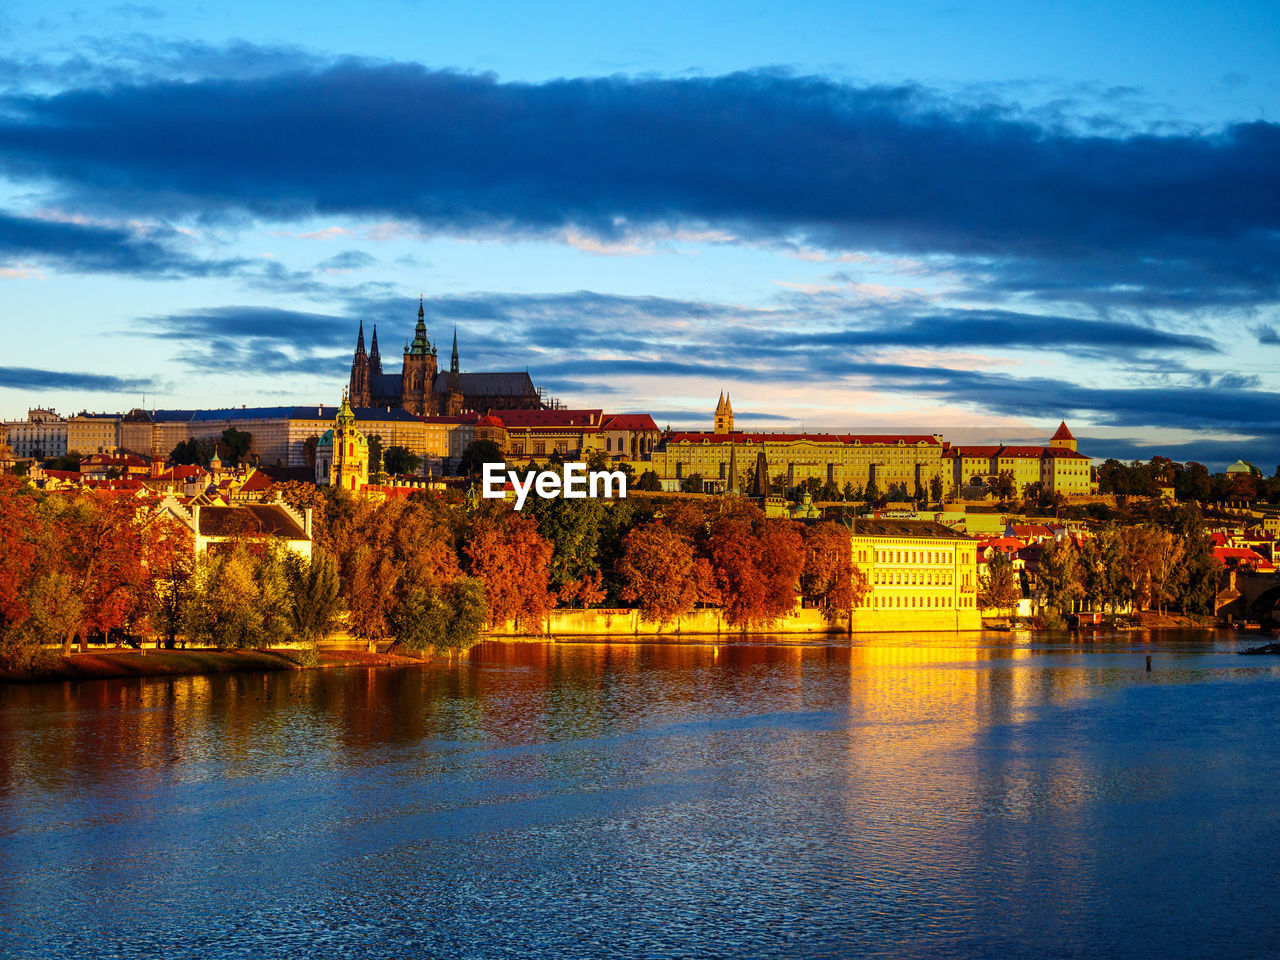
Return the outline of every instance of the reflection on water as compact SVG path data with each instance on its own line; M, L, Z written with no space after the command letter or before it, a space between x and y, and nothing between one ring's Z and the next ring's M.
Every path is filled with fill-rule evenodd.
M1229 635L1171 634L1084 642L938 636L857 638L853 643L483 645L460 665L0 687L0 956L884 956L1256 956L1280 953L1280 917L1270 885L1280 852L1279 670L1266 658L1239 658Z

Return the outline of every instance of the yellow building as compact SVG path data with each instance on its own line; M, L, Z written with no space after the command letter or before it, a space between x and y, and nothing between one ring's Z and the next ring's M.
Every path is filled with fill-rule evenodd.
M772 475L785 475L789 488L813 477L824 483L830 481L842 488L848 482L861 491L873 478L881 494L888 493L890 486L905 486L908 494L914 494L917 483L927 492L934 477L942 479L944 492L951 488L951 472L943 467L943 443L937 435L884 435L753 433L678 433L668 437L653 455L655 468L663 479L680 480L699 473L705 481L728 480L730 460L736 461L738 472L736 488L743 489L747 467L756 463L758 454L764 452Z
M328 485L341 488L352 493L360 491L369 481L369 452L367 439L355 425L355 416L345 392L342 403L332 428L319 438L316 449L316 483L321 486Z
M1012 474L1016 495L1022 495L1028 485L1038 483L1050 494L1085 495L1091 493L1091 459L1077 451L1077 442L1063 421L1046 447L1032 446L954 446L946 451L944 458L950 465L951 482L957 488L1006 473Z
M500 420L506 430L507 444L504 453L513 460L526 459L541 461L556 453L564 461L585 461L589 453L603 449L601 435L602 411L597 409L581 410L555 409L533 410L517 409L491 410L492 415Z
M978 630L981 625L977 602L977 552L975 539L932 521L858 519L852 538L853 562L867 578L868 589L860 604L853 609L854 629L859 631L958 630Z
M94 454L115 454L121 450L121 430L122 416L117 414L82 412L67 419L67 452L85 455Z

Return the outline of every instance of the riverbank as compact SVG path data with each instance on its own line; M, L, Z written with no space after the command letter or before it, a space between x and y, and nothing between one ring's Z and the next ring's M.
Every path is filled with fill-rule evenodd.
M345 650L321 650L315 664L303 664L297 650L248 650L222 651L211 649L187 650L150 650L144 653L136 650L105 650L54 657L47 665L24 671L0 669L0 683L12 683L212 674L330 668L352 666L405 666L424 662L416 657Z

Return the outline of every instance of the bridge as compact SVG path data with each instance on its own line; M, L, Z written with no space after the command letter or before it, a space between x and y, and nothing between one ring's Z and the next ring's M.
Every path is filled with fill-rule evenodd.
M1261 574L1234 570L1229 572L1226 585L1219 591L1215 603L1215 612L1218 616L1229 617L1237 621L1254 621L1266 624L1280 624L1280 573Z

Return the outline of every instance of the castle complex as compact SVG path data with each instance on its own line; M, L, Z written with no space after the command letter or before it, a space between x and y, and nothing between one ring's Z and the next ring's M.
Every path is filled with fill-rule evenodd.
M448 371L438 370L438 347L431 343L427 334L424 308L421 301L413 340L404 347L402 368L398 371L384 373L375 325L369 349L366 353L363 323L360 323L349 383L350 404L355 408L386 407L403 410L415 416L457 416L467 412L485 413L492 409L541 409L545 404L527 372L464 373L460 371L456 329Z

